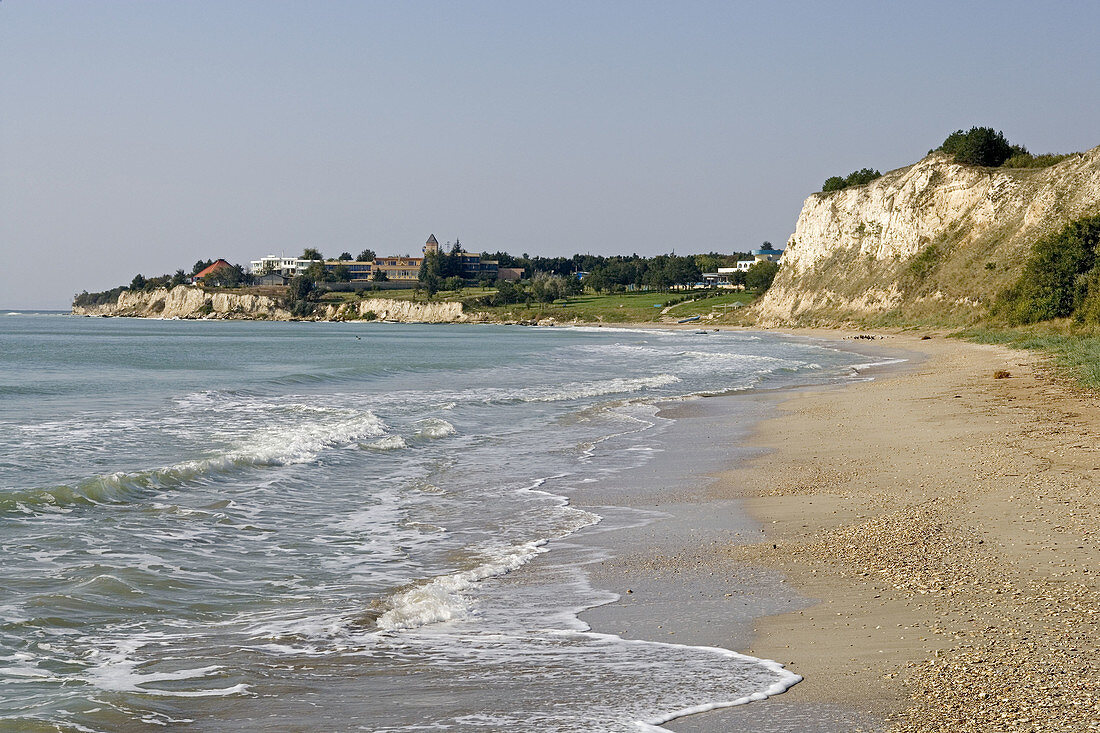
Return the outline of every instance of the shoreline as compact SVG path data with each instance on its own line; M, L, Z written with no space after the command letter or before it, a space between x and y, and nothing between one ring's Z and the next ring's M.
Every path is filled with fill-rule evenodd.
M944 339L895 338L927 356L924 363L881 380L857 385L847 394L808 392L781 405L782 418L762 425L757 440L785 448L727 480L740 483L757 471L784 477L768 491L748 495L748 509L771 526L776 551L745 550L744 554L780 567L798 586L824 602L800 618L772 618L760 624L755 649L776 649L805 640L799 665L811 680L840 676L844 685L807 684L795 697L844 694L887 715L891 731L982 730L1081 731L1100 726L1095 613L1100 610L1096 544L1095 440L1100 414L1085 394L1055 378L1038 354ZM1002 368L1009 378L993 377Z
M866 345L875 353L897 346L922 358L877 374L875 380L755 396L775 409L755 424L744 445L756 453L686 499L728 513L728 501L746 509L764 528L764 542L744 543L732 536L719 546L695 547L710 569L700 582L715 588L746 572L775 572L806 600L788 612L758 616L748 645L730 647L752 656L779 661L805 680L766 702L683 717L664 726L682 733L737 729L838 731L859 730L923 731L992 730L1075 731L1100 729L1100 661L1095 653L1100 597L1096 479L1100 406L1053 377L1038 354L939 338L891 334ZM781 332L839 342L840 332L799 330ZM712 634L686 613L683 636ZM658 557L648 571L661 587ZM599 614L614 620L620 601ZM993 379L998 368L1011 372L1007 379Z

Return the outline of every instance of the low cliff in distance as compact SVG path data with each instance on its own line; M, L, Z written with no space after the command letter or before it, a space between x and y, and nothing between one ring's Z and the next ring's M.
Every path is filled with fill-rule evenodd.
M752 310L759 325L826 325L849 321L880 322L935 321L951 325L971 325L985 316L994 297L1018 280L1034 243L1081 217L1100 215L1100 151L1100 146L1046 168L988 168L959 164L943 153L933 153L915 165L888 172L870 183L829 193L815 193L806 200L782 260L781 270L763 299Z
M83 306L73 305L73 315L193 319L294 320L292 313L283 307L279 299L264 295L213 291L191 286L178 286L170 290L162 288L149 291L122 291L116 303ZM439 302L427 303L381 298L370 298L347 303L323 305L311 320L385 320L399 322L455 323L480 320L480 314L466 314L459 302Z

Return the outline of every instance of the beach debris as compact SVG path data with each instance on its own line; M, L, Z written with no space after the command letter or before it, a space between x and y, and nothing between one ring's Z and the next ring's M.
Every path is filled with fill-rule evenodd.
M1012 375L1008 370L1000 369L995 371L993 375L994 379L1001 379L1008 378Z

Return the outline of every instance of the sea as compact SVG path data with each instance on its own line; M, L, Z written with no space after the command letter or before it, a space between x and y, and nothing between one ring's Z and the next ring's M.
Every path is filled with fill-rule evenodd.
M618 599L588 576L585 539L612 520L597 507L572 505L575 492L660 463L672 419L659 416L663 404L862 379L868 358L831 342L743 331L361 323L297 323L86 318L47 313L0 313L0 731L646 731L687 712L765 699L799 680L778 664L725 649L623 637L589 628L581 612Z

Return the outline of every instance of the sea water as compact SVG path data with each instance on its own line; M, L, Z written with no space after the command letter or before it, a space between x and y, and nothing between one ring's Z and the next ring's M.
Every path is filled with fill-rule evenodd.
M619 638L590 631L577 614L616 597L588 582L582 554L554 550L598 526L600 513L570 506L570 492L654 461L665 421L656 416L658 403L697 395L770 389L851 379L864 357L820 343L766 334L585 328L140 320L13 314L0 317L0 722L2 730L127 731L166 727L189 731L374 730L629 731L657 724L685 711L765 698L798 680L778 665L725 650Z

